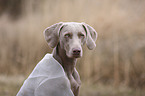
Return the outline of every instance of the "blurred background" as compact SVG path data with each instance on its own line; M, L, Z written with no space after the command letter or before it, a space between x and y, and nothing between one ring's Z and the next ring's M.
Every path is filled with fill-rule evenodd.
M77 68L81 76L82 84L80 92L80 96L144 96L145 92L145 26L145 0L0 0L0 96L15 96L20 88L23 82L29 75L38 62L42 59L45 54L52 51L49 47L44 39L43 30L47 27L51 25L61 21L66 22L70 21L77 22L85 22L94 28L98 33L97 47L92 51L88 50L85 45L84 50L84 54L82 58L78 60L77 64Z

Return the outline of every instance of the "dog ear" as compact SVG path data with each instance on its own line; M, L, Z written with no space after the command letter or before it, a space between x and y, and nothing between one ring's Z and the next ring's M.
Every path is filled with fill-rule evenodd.
M56 47L59 41L59 33L63 25L63 22L59 22L61 23L57 23L45 29L43 33L44 33L45 40L47 41L48 45L52 48Z
M96 46L95 42L97 39L97 33L94 28L93 28L87 24L86 23L82 23L83 26L85 30L87 35L86 44L89 50L90 49L91 50L95 48Z

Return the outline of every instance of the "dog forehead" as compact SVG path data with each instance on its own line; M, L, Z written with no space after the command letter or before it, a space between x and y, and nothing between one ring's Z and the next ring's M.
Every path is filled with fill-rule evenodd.
M64 31L71 32L79 32L84 31L84 29L81 23L71 22L67 22L63 24L65 26L61 29L64 29Z

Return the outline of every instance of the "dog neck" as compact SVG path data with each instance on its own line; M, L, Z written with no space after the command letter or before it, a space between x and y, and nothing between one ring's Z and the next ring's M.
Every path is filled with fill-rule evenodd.
M76 58L70 58L66 55L66 51L60 47L59 43L57 46L57 47L54 48L53 53L53 57L61 64L64 69L64 70L66 73L69 79L70 75L71 77L74 71L74 68L76 64L77 60Z

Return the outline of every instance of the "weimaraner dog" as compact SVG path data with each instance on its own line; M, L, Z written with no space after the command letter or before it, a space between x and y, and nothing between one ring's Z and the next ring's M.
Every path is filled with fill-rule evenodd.
M52 54L46 54L44 58L38 63L30 75L25 81L17 95L18 96L78 96L79 90L81 84L80 77L75 67L76 65L77 58L81 57L83 53L82 51L82 47L86 42L87 47L91 50L95 48L96 46L95 42L97 38L97 33L92 27L85 23L67 22L60 22L49 27L44 30L44 35L46 40L48 44L51 48L54 48Z

